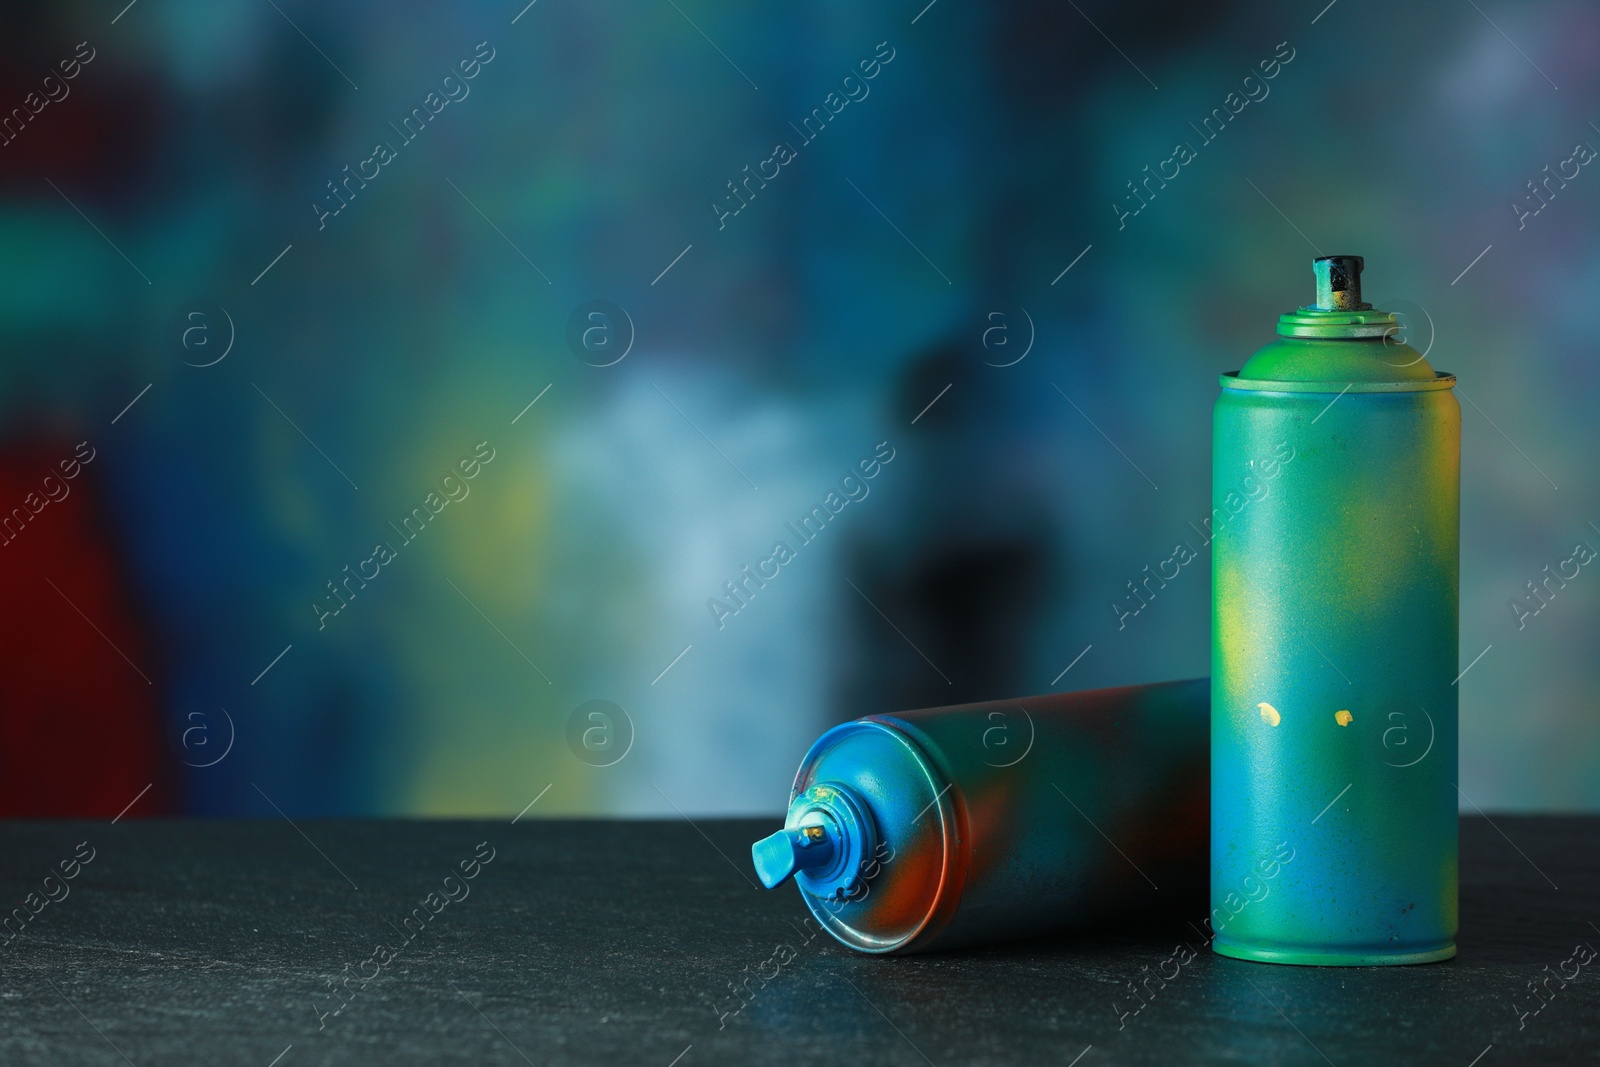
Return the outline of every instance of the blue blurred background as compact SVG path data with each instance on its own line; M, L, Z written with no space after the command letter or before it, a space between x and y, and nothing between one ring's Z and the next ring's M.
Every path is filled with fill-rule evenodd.
M292 814L721 814L778 811L804 747L830 723L880 710L1206 674L1209 562L1203 555L1134 617L1112 607L1208 513L1210 417L1217 378L1270 338L1277 313L1310 301L1312 255L1364 254L1368 299L1405 314L1412 341L1464 392L1462 640L1462 682L1462 791L1488 810L1600 808L1600 578L1587 566L1539 602L1527 590L1600 537L1595 487L1600 177L1588 163L1600 141L1600 10L1580 2L1116 4L1048 2L740 5L699 0L312 4L299 0L9 3L0 17L0 507L6 646L0 658L0 806L9 814Z

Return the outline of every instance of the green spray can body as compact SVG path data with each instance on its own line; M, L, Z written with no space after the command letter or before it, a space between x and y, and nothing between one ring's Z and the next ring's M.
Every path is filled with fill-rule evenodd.
M1420 352L1396 340L1398 321L1360 301L1360 256L1317 259L1318 303L1279 317L1278 340L1261 349L1236 374L1224 374L1214 417L1213 492L1211 921L1216 952L1237 958L1290 964L1351 965L1422 963L1453 957L1457 924L1457 715L1460 413L1452 375L1435 372Z

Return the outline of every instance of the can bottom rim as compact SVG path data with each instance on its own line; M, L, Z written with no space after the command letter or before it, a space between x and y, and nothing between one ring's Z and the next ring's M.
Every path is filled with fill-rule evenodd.
M1337 951L1297 948L1275 948L1228 940L1219 935L1212 942L1213 951L1223 956L1255 962L1309 966L1393 966L1422 964L1442 961L1456 957L1457 948L1453 939L1427 947L1400 952L1358 951Z

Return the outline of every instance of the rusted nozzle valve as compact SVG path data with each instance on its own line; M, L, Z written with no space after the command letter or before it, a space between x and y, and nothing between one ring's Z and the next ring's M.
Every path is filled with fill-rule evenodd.
M1315 307L1322 310L1356 310L1369 309L1371 305L1362 301L1360 276L1364 265L1363 256L1336 255L1315 258L1313 266L1317 285L1317 297Z

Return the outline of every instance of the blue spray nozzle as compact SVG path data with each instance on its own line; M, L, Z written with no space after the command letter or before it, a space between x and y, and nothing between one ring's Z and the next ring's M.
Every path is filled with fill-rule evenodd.
M776 888L799 870L825 868L833 864L838 854L837 842L824 825L816 824L781 830L752 844L752 859L759 878L768 889Z
M804 893L840 900L856 886L876 843L875 826L866 806L849 786L836 782L815 783L792 799L786 827L752 845L752 858L759 877L769 890L793 876Z

